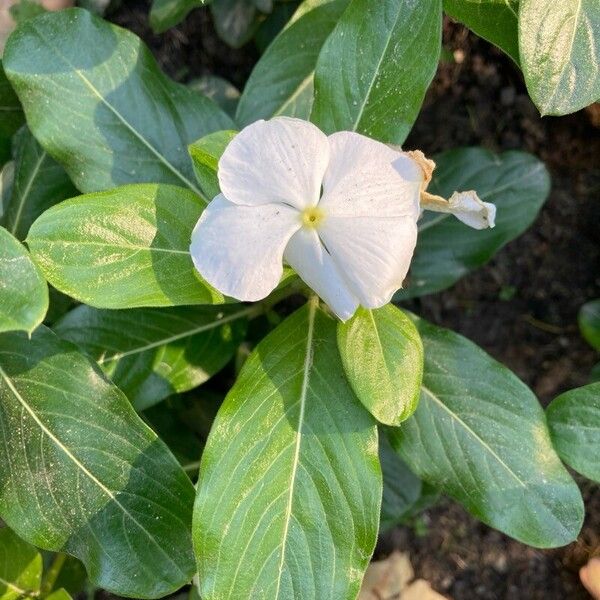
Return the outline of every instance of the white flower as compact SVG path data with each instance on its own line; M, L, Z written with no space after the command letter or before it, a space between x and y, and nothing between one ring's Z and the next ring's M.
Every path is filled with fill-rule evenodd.
M221 192L205 209L193 232L190 251L196 268L206 281L226 295L242 301L257 301L269 295L281 280L284 260L325 301L341 320L351 318L358 306L377 308L386 304L401 285L408 271L416 242L421 195L429 177L414 157L356 133L342 132L327 136L310 122L280 116L269 121L257 121L240 132L227 147L219 162L218 175Z

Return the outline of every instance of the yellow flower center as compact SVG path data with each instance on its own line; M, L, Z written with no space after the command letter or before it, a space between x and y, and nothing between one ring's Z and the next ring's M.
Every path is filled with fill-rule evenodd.
M304 227L311 228L315 228L319 227L322 223L325 217L324 212L320 208L316 207L310 207L303 210L301 214L301 220Z

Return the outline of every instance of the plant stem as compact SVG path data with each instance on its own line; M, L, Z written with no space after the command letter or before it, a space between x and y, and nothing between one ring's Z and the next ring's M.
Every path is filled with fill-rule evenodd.
M200 465L200 461L196 461L191 463L186 464L182 467L185 472L197 470L198 469Z
M40 591L41 596L43 597L51 593L66 559L66 554L62 553L57 553L52 564L46 573Z

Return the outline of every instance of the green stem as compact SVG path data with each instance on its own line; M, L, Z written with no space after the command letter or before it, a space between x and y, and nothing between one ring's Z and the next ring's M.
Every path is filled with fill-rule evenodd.
M58 553L55 557L53 563L46 573L41 588L40 593L42 597L46 596L51 593L66 559L66 554L62 553Z
M200 461L190 463L186 464L182 467L185 472L194 471L198 469L200 465Z

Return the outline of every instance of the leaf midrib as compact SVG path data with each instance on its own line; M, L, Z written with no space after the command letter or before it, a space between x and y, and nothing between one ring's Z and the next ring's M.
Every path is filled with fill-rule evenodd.
M421 389L445 411L450 415L452 419L462 426L462 428L470 434L474 439L478 441L481 445L523 488L527 488L526 483L522 481L518 475L511 469L485 440L480 437L473 429L454 412L431 390L422 383Z
M162 547L150 533L127 509L116 497L115 494L90 472L79 460L45 425L21 395L1 366L0 368L0 376L4 381L16 399L28 413L41 430L55 445L59 449L73 462L79 471L80 471L93 483L113 502L118 506L121 510L146 536L150 541L166 559L182 576L186 575L179 566L165 551Z
M356 131L363 116L368 101L375 85L375 83L378 78L380 69L384 59L388 52L394 32L397 26L400 16L401 10L398 10L393 26L389 29L389 35L386 41L382 52L377 62L377 64L373 72L373 76L363 100L354 123L352 127L352 131Z
M288 500L284 518L284 528L282 536L282 546L280 562L278 568L277 585L274 597L275 599L279 598L280 589L286 553L288 532L292 514L293 502L298 464L299 464L300 452L304 421L306 399L308 390L309 377L313 359L313 349L314 325L318 301L313 297L309 301L308 323L307 338L303 370L303 378L299 402L300 404L300 410L296 434L296 438L292 470L290 475Z
M225 324L243 317L257 311L256 307L250 307L222 318L172 336L158 340L125 352L119 353L106 357L101 357L97 362L101 365L120 360L128 356L139 354L148 350L163 346L178 340L187 338L202 332L217 328Z
M16 214L11 229L11 234L15 235L21 219L23 207L28 196L33 186L33 183L37 176L44 161L47 153L42 149L39 157L29 177L24 190L20 195Z
M139 132L124 118L121 114L102 94L84 74L70 62L68 58L57 49L55 44L51 44L38 29L34 27L37 34L44 42L46 46L74 72L103 105L107 107L136 138L162 163L189 188L200 196L202 195L199 189L165 157ZM159 76L163 74L159 73Z
M32 592L23 589L6 580L1 577L0 578L0 584L2 584L8 588L12 590L21 596L29 597L33 596Z

